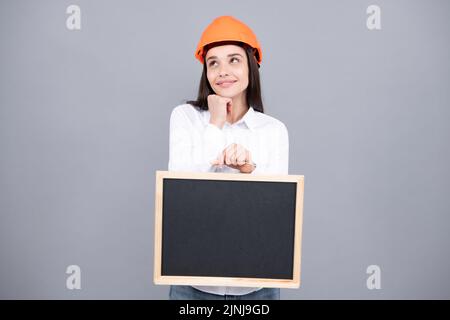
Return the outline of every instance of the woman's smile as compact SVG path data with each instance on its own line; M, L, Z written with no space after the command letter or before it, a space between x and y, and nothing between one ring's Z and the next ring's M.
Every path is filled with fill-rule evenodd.
M222 88L228 88L232 86L236 81L237 83L237 80L220 80L222 81L218 81L216 84Z

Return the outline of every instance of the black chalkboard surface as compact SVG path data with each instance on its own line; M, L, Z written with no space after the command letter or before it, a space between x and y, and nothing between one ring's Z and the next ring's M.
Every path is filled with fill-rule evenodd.
M155 284L217 285L276 287L299 287L301 226L303 203L303 176L286 175L282 176L268 176L241 174L207 173L197 173L157 171L156 188L155 253Z

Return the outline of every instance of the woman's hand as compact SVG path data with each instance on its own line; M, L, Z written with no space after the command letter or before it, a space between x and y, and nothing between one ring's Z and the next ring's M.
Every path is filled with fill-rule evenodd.
M221 166L225 164L230 167L234 169L238 169L242 173L251 173L255 168L253 164L250 151L249 151L239 144L233 143L224 149L217 159L212 161L211 164Z
M231 112L232 104L232 99L213 94L208 96L208 108L210 112L210 123L214 124L220 128L222 128L226 121L228 112Z

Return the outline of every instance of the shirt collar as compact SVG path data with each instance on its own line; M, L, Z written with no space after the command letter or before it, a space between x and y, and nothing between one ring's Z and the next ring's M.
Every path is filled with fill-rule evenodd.
M256 111L250 105L249 109L240 121L245 122L245 123L249 129L253 130L257 125L257 118Z
M250 130L253 130L258 124L258 120L257 111L256 111L250 106L248 110L240 120L233 124L234 125L238 125L241 123L245 123ZM208 123L210 118L210 114L208 111L206 119Z

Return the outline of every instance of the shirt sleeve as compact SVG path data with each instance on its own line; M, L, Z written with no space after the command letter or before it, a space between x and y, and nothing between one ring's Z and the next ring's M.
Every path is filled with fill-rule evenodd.
M194 138L195 130L200 130L197 127L196 129L184 112L176 107L172 112L170 119L169 150L169 154L168 171L212 172L216 172L216 167L211 165L210 161L215 160L225 147L226 141L226 137L223 131L218 127L210 123L204 127L200 128L201 137L200 142L195 143Z
M260 165L255 161L256 167L252 174L278 174L287 175L289 171L289 137L287 127L283 124L280 125L274 133L275 138L273 141L273 145L270 146L271 150L270 161L265 165Z

